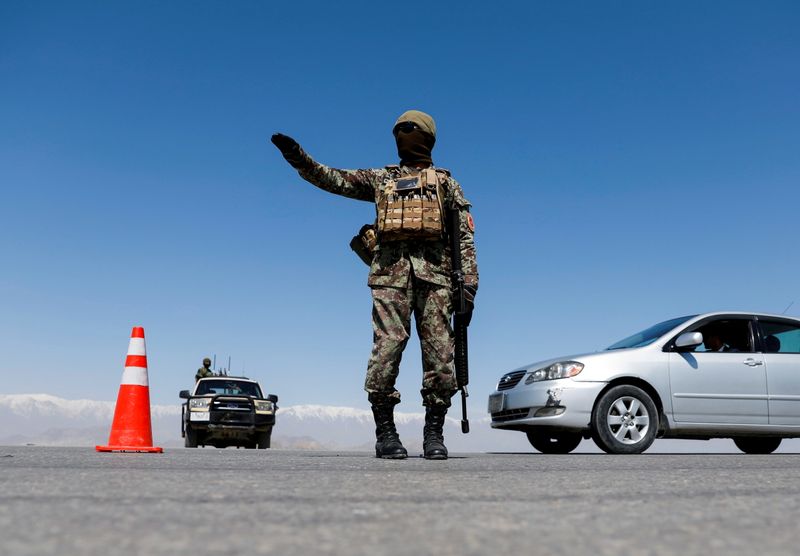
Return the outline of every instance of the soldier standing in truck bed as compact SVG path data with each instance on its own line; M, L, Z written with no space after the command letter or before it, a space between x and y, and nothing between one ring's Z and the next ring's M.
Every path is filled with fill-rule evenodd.
M424 457L428 459L448 459L443 437L445 416L458 387L454 371L454 340L451 322L452 306L450 250L445 237L445 217L448 207L459 209L461 255L467 293L469 322L478 285L478 273L474 241L474 223L461 188L447 170L433 166L431 154L436 138L436 127L432 116L413 109L400 115L393 129L401 164L378 169L342 170L316 163L290 136L273 134L272 141L302 178L326 191L354 199L376 203L377 240L371 262L368 283L372 291L374 343L368 365L365 386L376 423L376 457L392 459L406 459L407 453L398 436L393 417L394 406L400 401L400 393L395 389L402 353L408 341L413 313L422 350L423 376L421 393L426 411L424 434Z
M209 377L214 375L210 368L212 361L208 358L203 358L203 366L199 368L195 376L196 382L203 378Z

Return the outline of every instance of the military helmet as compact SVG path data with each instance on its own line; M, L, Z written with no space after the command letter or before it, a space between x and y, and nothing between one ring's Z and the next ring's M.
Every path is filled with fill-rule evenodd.
M203 363L204 365L209 364L210 366L211 362L211 359L206 357L206 358L203 359Z
M415 124L423 131L435 138L436 136L436 125L434 119L429 114L416 110L410 110L403 113L396 121L393 130L398 125L405 122L410 122Z

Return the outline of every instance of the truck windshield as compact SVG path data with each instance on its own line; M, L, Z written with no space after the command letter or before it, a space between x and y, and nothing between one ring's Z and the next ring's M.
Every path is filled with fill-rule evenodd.
M607 350L613 350L629 348L642 347L652 343L671 330L697 315L692 315L672 319L657 324L647 329L626 338L608 347Z
M249 396L257 398L262 398L261 392L259 387L256 383L226 379L222 380L213 379L215 380L201 380L198 385L195 394L196 396L205 395L228 395Z

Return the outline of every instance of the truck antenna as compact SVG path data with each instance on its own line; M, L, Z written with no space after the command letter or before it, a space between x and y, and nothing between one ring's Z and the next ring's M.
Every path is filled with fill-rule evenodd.
M786 314L787 311L793 306L794 302L795 301L792 301L781 314Z
M227 366L226 377L231 370L231 357L229 354L228 363L228 368Z
M212 367L213 371L216 371L216 354L213 354L213 360Z

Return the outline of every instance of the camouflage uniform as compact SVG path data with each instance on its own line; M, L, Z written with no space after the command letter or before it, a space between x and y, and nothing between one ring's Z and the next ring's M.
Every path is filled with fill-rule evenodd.
M374 343L368 366L365 388L372 403L387 401L398 404L400 395L395 386L402 354L410 335L411 317L413 312L422 350L423 378L421 391L424 405L449 407L450 399L457 388L453 362L454 340L451 322L452 309L450 249L445 238L434 240L409 240L380 243L380 239L370 267L368 283L372 290ZM341 170L322 165L303 152L298 168L300 176L323 190L357 200L374 202L389 181L420 170L415 168L391 166L381 169ZM460 185L445 170L437 169L440 175L444 174L445 206L457 206L460 210L460 237L465 284L478 289L478 276L472 219L469 213L470 204L464 197Z
M202 366L204 367L199 368L195 376L196 381L198 381L202 378L213 376L213 372L208 367Z

